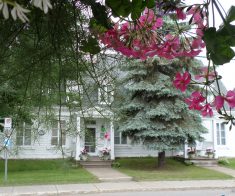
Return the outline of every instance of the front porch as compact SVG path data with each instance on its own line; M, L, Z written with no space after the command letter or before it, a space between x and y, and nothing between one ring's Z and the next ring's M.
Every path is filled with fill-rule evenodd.
M77 118L77 132L75 154L75 160L81 160L82 156L85 155L89 156L90 158L95 157L99 157L99 159L104 159L106 156L109 159L114 160L114 133L112 117L113 115L111 111L100 108L94 107L82 112L78 113Z

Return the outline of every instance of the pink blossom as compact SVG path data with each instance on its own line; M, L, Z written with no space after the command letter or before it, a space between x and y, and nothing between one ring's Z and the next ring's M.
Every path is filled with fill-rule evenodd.
M223 107L224 103L224 97L219 95L220 96L216 96L215 99L214 104L217 110L221 109Z
M189 109L199 110L199 111L203 108L201 104L201 103L205 101L205 97L203 97L201 93L197 91L193 92L191 95L191 97L185 99L185 102L189 105Z
M201 112L202 116L205 116L203 117L208 116L212 117L213 115L213 113L211 105L208 103L206 104L202 107Z
M176 10L177 18L182 20L186 19L186 15L183 11L182 9L178 8Z
M226 101L228 103L229 107L234 108L235 106L235 91L234 91L231 90L227 92L226 96L221 96L219 95L215 97L215 101L214 103L215 105L217 110L221 109L224 105L224 101Z
M187 88L188 84L189 84L191 79L191 75L187 72L183 73L182 75L178 72L176 75L174 82L173 80L173 85L178 89L180 89L183 93Z
M230 91L232 90L228 91L225 99L228 103L231 108L234 108L235 106L235 91Z

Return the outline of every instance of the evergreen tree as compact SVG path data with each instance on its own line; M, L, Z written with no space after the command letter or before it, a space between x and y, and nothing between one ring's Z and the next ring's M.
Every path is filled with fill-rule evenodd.
M165 63L158 60L151 62L139 63L141 62L131 63L125 67L124 88L122 106L119 110L119 130L131 138L135 142L142 142L147 148L158 150L158 166L160 167L164 166L165 152L167 150L172 150L181 147L187 141L192 144L197 140L201 140L200 135L205 132L205 128L201 124L201 120L199 116L188 109L188 107L184 102L184 97L181 92L174 88L172 84L172 80L179 66L179 61Z

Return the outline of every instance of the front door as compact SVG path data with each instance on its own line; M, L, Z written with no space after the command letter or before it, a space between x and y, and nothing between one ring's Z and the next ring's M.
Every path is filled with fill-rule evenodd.
M85 137L85 149L86 149L88 153L95 153L96 149L96 129L94 128L86 128Z

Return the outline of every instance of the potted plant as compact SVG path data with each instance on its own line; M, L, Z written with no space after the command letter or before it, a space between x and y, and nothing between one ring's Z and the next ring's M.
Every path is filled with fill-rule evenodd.
M188 153L187 153L189 158L194 158L196 156L196 152L192 150L189 150Z
M110 158L110 153L111 149L110 149L106 147L107 148L104 148L100 151L101 157L103 160L109 160Z
M210 148L208 148L207 147L206 151L205 155L206 154L208 158L214 158L215 152L216 151Z
M81 151L81 156L80 154L81 160L82 160L86 161L88 158L88 153L86 149L84 147Z

